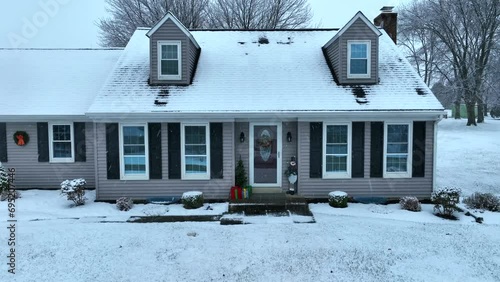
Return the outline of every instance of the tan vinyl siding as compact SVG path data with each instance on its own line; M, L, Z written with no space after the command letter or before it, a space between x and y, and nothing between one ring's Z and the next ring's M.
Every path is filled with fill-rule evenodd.
M297 122L282 122L282 140L283 144L282 149L282 189L288 189L289 184L288 177L284 174L288 167L292 157L297 157L297 146L298 142L297 135ZM292 138L292 142L287 142L287 133L291 131ZM300 165L300 160L298 160L297 164Z
M173 84L188 85L191 80L191 71L194 66L194 61L192 58L193 54L192 47L196 48L190 40L171 20L167 20L150 38L150 80L151 84ZM181 80L158 80L158 51L157 42L162 40L172 40L181 41L182 49L181 53L182 73Z
M249 170L249 142L250 138L249 127L249 122L235 122L234 125L235 130L234 134L235 154L235 165L241 159L243 162L248 178ZM245 142L240 142L240 135L242 131L245 136Z
M105 124L99 123L97 126L98 138L97 142L98 160L97 165L99 184L97 195L97 200L114 200L122 196L126 196L136 199L145 199L157 197L176 196L181 196L183 192L195 190L204 192L205 199L227 199L229 195L229 191L233 181L234 168L234 157L233 130L232 123L223 123L223 179L199 180L190 180L168 179L168 148L167 123L162 123L162 179L140 180L108 180L106 169L106 155Z
M337 78L340 84L376 84L378 81L378 60L379 38L361 19L357 19L349 28L326 49L329 59L333 66ZM350 40L371 40L371 69L370 78L363 78L351 79L347 78L348 42Z
M329 58L333 68L335 77L338 81L339 80L340 70L340 55L339 44L339 40L337 39L326 48L326 52L328 57Z
M193 78L192 75L194 75L193 71L195 70L196 66L196 59L199 51L197 47L193 44L191 40L188 40L189 49L188 66L188 70L189 78L190 82Z
M299 152L299 194L306 197L313 198L326 198L329 192L336 190L341 190L346 192L352 196L370 196L397 197L409 195L425 198L429 198L432 191L433 183L433 153L434 123L429 120L426 124L425 177L419 178L404 178L400 179L390 178L369 178L370 172L370 123L365 123L365 178L333 179L309 178L309 141L310 143L309 132L310 128L308 122L299 122L298 128L300 137Z
M91 188L95 188L94 151L94 132L92 123L86 123L86 162L60 163L38 162L37 123L7 123L7 139L8 161L2 164L6 167L16 169L16 176L15 183L17 188L22 189L28 188L51 189L60 189L60 183L66 179L83 178L87 181L87 187ZM11 136L17 131L26 131L29 136L29 143L22 147L15 144Z

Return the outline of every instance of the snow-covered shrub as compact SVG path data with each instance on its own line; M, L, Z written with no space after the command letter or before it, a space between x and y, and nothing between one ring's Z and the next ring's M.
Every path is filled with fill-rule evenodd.
M133 201L131 198L125 197L120 197L120 198L116 200L116 207L121 211L129 211L133 206Z
M411 196L404 196L406 197L401 197L399 202L401 209L412 211L416 212L421 211L421 205L417 197Z
M468 197L466 197L463 201L469 208L486 210L493 211L500 211L500 197L498 197L490 193L483 193L477 192Z
M333 191L335 192L330 192L328 195L329 201L329 205L336 208L346 208L348 205L348 194L342 191Z
M491 117L496 118L500 118L500 105L495 105L497 106L492 107L490 111L490 113Z
M445 187L437 190L438 191L433 192L431 196L431 200L434 204L434 210L438 212L438 215L448 218L454 218L453 213L456 209L456 205L459 203L459 199L461 192L460 188L451 187Z
M15 193L10 193L9 191L5 190L0 194L0 201L4 201L8 199L10 198L8 197L14 197L14 199L22 198L21 197L21 193L18 191L13 192Z
M0 193L4 194L3 193L8 189L8 174L4 166L3 166L1 162L0 163Z
M85 187L86 183L85 179L81 178L77 178L79 179L67 180L63 181L61 184L61 194L66 195L68 200L70 200L74 202L76 206L83 205L85 204Z
M202 207L204 202L203 193L198 191L190 191L183 193L183 194L181 198L182 203L184 208L189 209L196 209Z

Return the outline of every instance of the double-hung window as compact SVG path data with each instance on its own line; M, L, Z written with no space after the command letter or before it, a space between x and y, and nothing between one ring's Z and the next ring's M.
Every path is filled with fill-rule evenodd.
M351 123L339 124L332 124L324 123L323 136L323 178L350 178L351 174Z
M74 162L74 142L73 125L72 123L62 124L49 124L49 144L50 162Z
M148 149L147 146L148 142L147 133L147 125L143 124L122 124L120 127L120 144L121 162L120 160L121 179L128 180L142 180L149 179Z
M350 40L348 43L348 72L347 74L348 78L370 78L371 62L370 58L371 50L371 42L369 41Z
M163 80L181 80L181 68L182 64L181 59L181 41L158 41L158 79Z
M411 142L412 138L412 128L411 123L401 124L403 123L385 123L384 154L384 177L411 177L411 150L412 146Z
M209 128L208 124L183 124L181 128L181 165L182 179L208 179L210 178L209 141Z

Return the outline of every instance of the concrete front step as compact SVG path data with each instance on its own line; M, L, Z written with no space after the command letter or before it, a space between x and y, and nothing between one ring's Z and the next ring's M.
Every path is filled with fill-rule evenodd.
M283 193L275 193L271 194L253 194L251 198L245 199L231 200L229 204L229 213L243 213L247 215L265 215L271 213L286 213L290 212L296 214L309 216L313 214L309 210L307 201L303 197L297 196L287 195Z

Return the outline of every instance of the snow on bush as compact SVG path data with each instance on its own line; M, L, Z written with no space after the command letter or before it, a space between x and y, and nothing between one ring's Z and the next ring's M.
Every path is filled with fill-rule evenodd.
M455 218L452 213L456 210L456 206L459 202L459 198L462 191L458 188L452 187L445 187L437 190L438 191L433 192L431 196L431 200L434 204L434 210L438 212L438 215L448 218Z
M66 195L68 200L70 200L74 202L76 206L82 205L86 204L85 203L86 198L84 197L85 193L85 187L86 183L85 179L81 178L77 178L79 179L67 180L63 181L61 184L61 194Z
M120 197L120 198L116 200L116 207L121 211L129 211L133 206L133 201L131 198L125 197Z
M399 202L402 209L416 212L421 211L421 205L417 197L411 196L404 196L406 197L401 197Z
M0 163L0 201L4 201L10 198L12 198L16 199L21 198L21 196L20 192L16 191L14 193L10 193L9 188L9 182L8 173L4 166L3 166L1 162Z
M198 191L189 191L191 192L186 192L182 194L181 200L184 207L184 208L189 209L196 209L202 207L204 202L203 193Z
M329 201L329 205L336 208L346 208L348 205L348 194L342 191L333 191L335 192L330 192L328 195Z
M479 209L491 211L500 211L500 197L498 197L490 193L483 193L477 192L470 196L471 197L466 197L463 201L466 205L467 207L475 209Z
M4 191L5 193L8 188L8 174L5 168L0 161L0 192L3 194Z
M495 105L497 106L492 107L490 111L490 113L491 117L496 118L500 118L500 105Z
M0 201L4 201L8 199L13 197L15 199L21 198L21 196L20 192L16 191L13 193L8 192L10 191L4 190L0 195Z

